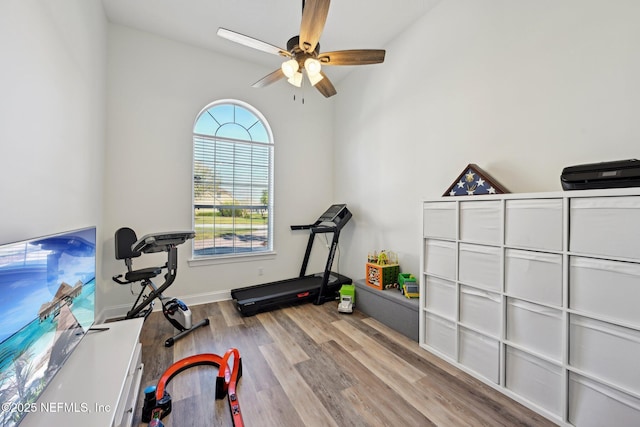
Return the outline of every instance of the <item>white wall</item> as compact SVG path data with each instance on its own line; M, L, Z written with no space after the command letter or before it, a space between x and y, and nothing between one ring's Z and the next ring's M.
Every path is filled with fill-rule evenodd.
M640 94L640 2L629 0L512 1L508 0L445 0L388 46L385 64L357 69L341 85L336 101L334 135L335 199L346 200L354 214L353 225L346 231L343 240L343 264L347 275L362 279L367 252L378 248L398 251L403 272L419 273L420 200L425 197L440 197L468 163L476 163L512 192L560 191L561 168L570 165L638 157Z
M355 278L362 277L367 251L385 248L399 251L404 271L419 271L420 198L440 196L468 163L477 163L513 192L560 190L559 175L565 165L638 157L634 145L640 133L640 123L635 118L640 98L639 3L633 0L511 2L506 0L442 0L438 6L389 45L385 64L359 68L337 85L338 95L327 101L308 91L305 104L292 101L293 91L283 82L261 90L248 87L270 70L118 26L107 26L98 0L32 0L3 0L0 4L0 148L1 243L95 224L100 227L98 308L124 312L132 300L129 289L112 284L110 277L124 269L113 257L113 232L120 226L130 226L142 233L191 227L191 130L196 113L213 99L234 98L252 104L267 117L276 139L276 257L240 263L189 266L190 245L181 246L178 278L171 295L211 298L235 287L297 275L307 235L289 231L289 224L312 221L330 202L347 202L354 215L341 240L340 271ZM311 269L322 269L322 253L316 253Z
M100 226L102 219L102 198L105 119L106 49L106 22L100 0L1 0L0 8L0 146L0 244L90 226Z
M108 56L108 106L105 209L105 244L102 281L109 312L106 317L126 313L133 299L128 286L119 286L111 282L111 276L124 271L124 262L114 260L113 233L122 226L132 227L140 237L146 233L192 229L192 132L196 115L210 102L221 99L237 99L252 105L262 113L271 126L275 141L275 244L276 256L231 263L196 265L187 262L191 255L191 242L179 247L178 277L166 294L184 299L188 303L229 298L229 289L296 276L299 272L308 234L290 231L289 225L312 222L333 202L332 102L311 91L304 92L305 102L293 101L293 87L282 81L263 89L251 89L250 85L280 65L276 56L273 69L268 69L118 25L109 25ZM165 263L166 259L159 255L146 255L133 261L136 268ZM323 269L322 258L327 248L321 247L315 250L309 272ZM258 275L260 267L265 274Z

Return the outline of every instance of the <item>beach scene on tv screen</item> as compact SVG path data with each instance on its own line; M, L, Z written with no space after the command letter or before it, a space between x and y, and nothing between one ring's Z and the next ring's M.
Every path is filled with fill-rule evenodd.
M72 351L94 322L95 292L95 227L0 246L0 369L0 399L3 403L3 410L0 414L0 426L14 426L19 424Z

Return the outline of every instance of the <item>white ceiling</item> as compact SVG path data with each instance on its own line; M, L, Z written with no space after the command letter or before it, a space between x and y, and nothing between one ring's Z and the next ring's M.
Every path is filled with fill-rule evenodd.
M259 64L275 69L280 66L283 58L237 44L217 36L216 31L220 26L286 49L286 41L294 35L298 35L303 3L299 0L102 0L109 21ZM348 49L385 49L386 45L407 27L434 7L441 0L333 0L320 42L320 52ZM333 81L338 81L356 67L332 67L327 73Z

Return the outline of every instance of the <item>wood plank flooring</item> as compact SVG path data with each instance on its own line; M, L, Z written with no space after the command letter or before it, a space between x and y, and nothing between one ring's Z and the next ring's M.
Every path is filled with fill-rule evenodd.
M549 421L420 348L418 344L357 311L351 315L339 314L334 302L318 306L310 304L289 307L250 317L241 317L230 301L191 307L194 323L208 316L210 324L177 341L173 348L164 348L164 341L176 332L160 312L154 312L145 322L141 337L144 368L142 388L156 384L161 375L173 362L197 353L215 353L221 355L232 346L238 349L242 359L243 374L237 389L245 425L252 426L543 426L555 425ZM227 400L214 399L216 369L210 366L199 366L182 372L171 381L167 388L172 397L172 412L162 420L166 427L232 426ZM133 425L146 426L140 421L143 397L141 390Z

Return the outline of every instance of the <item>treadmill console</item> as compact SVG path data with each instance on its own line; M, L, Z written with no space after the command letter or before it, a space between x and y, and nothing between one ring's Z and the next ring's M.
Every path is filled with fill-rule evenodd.
M347 211L346 204L334 204L327 209L319 218L318 221L319 223L324 222L340 222L335 220L336 218L344 216L345 211Z
M329 207L313 224L305 225L293 225L289 227L293 230L312 230L312 232L322 232L320 233L332 232L336 230L336 228L342 228L349 220L352 216L351 212L347 209L346 204L336 204Z

